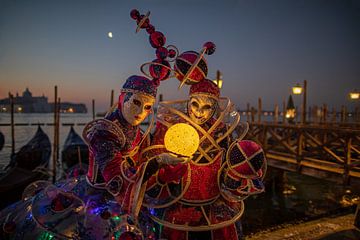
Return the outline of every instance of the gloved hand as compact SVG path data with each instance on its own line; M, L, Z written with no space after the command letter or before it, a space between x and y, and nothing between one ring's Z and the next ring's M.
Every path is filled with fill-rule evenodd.
M181 178L185 174L187 169L187 165L179 163L176 165L168 165L160 169L158 173L158 180L162 183L168 183L170 182L179 183Z
M187 159L176 157L176 156L169 153L160 153L156 158L156 159L160 166L165 165L175 165L179 163L185 162L186 160Z

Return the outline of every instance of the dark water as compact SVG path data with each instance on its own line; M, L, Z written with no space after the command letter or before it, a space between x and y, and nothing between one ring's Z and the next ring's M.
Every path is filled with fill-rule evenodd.
M288 172L284 173L275 169L269 168L265 179L266 189L265 193L245 199L245 210L242 220L244 231L246 235L262 230L272 228L279 225L301 221L305 221L335 213L339 213L349 211L356 211L350 205L355 203L360 193L360 186L356 189L349 189L343 186L324 180L320 180L315 178ZM47 125L53 123L53 114L15 114L15 123L30 123L29 126L15 126L16 151L29 140L36 132L37 126L31 124L44 123L43 129L48 135L52 143L53 141L53 126ZM93 120L89 114L62 114L60 119L61 123L69 124L74 122L76 131L80 136L84 127L82 124ZM0 130L5 136L5 147L0 153L0 165L6 165L10 159L11 147L11 132L9 126L0 126ZM71 127L60 125L60 150ZM10 123L10 114L0 113L0 123Z
M336 214L342 214L351 212L355 212L356 203L359 201L360 190L360 186L351 188L325 180L290 172L284 172L270 167L265 180L266 189L264 193L249 198L245 200L245 211L242 220L243 228L246 235L260 231L278 227L280 225L296 223L315 219Z

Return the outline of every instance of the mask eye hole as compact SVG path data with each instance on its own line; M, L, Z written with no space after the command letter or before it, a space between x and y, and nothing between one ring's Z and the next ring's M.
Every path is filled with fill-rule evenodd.
M151 105L145 105L144 108L146 110L150 110L151 109Z
M191 102L191 106L197 108L199 107L199 105L196 101L192 101L194 102Z
M137 99L133 99L133 103L137 106L141 106L141 102L138 100Z
M211 106L207 104L208 105L204 105L203 108L205 110L210 110L211 108Z

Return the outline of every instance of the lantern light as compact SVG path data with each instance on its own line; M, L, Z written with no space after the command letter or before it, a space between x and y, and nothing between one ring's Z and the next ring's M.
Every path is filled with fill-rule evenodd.
M298 95L302 93L302 86L301 88L300 84L297 84L293 87L292 88L293 94Z
M197 132L193 127L188 124L184 123L179 123L170 127L165 134L164 140L165 148L169 151L176 154L183 156L190 157L195 153L198 148L199 144L199 136Z
M349 93L350 99L355 100L359 99L360 97L360 92L356 90L353 91Z

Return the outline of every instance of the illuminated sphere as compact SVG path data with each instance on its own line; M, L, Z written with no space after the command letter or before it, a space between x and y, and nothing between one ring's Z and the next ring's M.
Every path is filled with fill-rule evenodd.
M266 161L264 152L260 145L253 141L247 140L243 140L239 141L236 141L231 144L229 148L226 156L228 165L232 168L235 172L243 177L250 178L257 178L262 177L264 173L264 169L266 168Z
M185 76L195 62L199 56L199 53L198 53L194 51L188 51L181 54L177 57L175 61L174 68L177 73L177 76L176 76L178 80L183 81L184 76ZM189 85L197 83L201 81L207 77L208 69L206 61L203 57L197 65L186 79L185 84L189 84Z
M199 136L197 132L193 127L188 124L184 123L179 123L170 127L165 134L164 140L165 148L169 151L176 154L189 157L193 155L196 151L199 145Z

